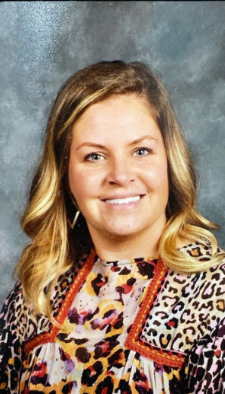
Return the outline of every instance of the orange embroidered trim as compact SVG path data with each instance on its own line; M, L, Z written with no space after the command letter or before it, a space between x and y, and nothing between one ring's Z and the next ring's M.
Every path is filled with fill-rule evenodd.
M146 343L139 338L139 334L140 334L144 325L145 325L146 317L150 310L154 302L163 279L166 277L167 270L163 263L162 259L159 259L157 263L155 275L150 284L147 290L145 297L139 310L136 317L131 329L125 342L125 346L130 349L138 352L145 357L150 359L162 365L165 365L173 367L181 367L185 361L185 357L182 354L175 352L158 348L148 343Z
M95 250L92 250L86 261L84 263L73 283L71 284L69 289L64 300L63 300L57 316L55 320L60 324L60 327L66 318L71 307L72 303L85 279L90 272L93 266L95 257ZM60 329L60 328L54 325L51 328L50 332L45 332L25 342L24 347L25 352L28 353L33 350L33 348L42 344L54 341Z

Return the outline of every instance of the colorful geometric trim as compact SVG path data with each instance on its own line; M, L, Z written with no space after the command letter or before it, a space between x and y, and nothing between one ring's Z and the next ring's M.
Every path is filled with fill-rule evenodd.
M70 286L65 298L63 301L56 318L55 319L57 323L61 326L66 318L73 302L73 301L81 287L85 279L92 269L95 259L95 254L96 256L95 250L92 250L90 254L79 271L77 276L74 281ZM40 334L24 343L24 350L27 354L31 351L37 346L50 342L54 341L57 335L61 328L55 325L52 325L50 331Z
M161 288L162 290L162 283L165 279L168 273L168 271L163 263L162 259L160 257L156 266L155 275L150 284L146 292L145 297L139 310L136 317L131 329L125 342L125 346L131 350L139 353L145 357L154 361L161 365L166 365L172 367L182 367L186 359L184 353L180 353L175 351L162 349L155 346L142 340L141 337L141 333L144 327L146 322L146 318L150 311L154 303Z

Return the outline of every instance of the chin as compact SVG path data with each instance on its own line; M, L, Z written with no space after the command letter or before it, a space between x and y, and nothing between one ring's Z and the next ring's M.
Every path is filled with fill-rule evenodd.
M108 232L111 237L115 237L122 238L131 237L139 233L139 230L135 229L124 229L124 227L122 228L112 230L114 229L112 229L109 231Z

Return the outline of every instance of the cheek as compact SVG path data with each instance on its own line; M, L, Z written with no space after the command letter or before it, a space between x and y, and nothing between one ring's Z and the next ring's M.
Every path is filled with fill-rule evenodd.
M148 185L150 189L152 189L156 191L160 189L167 193L168 189L169 189L168 184L168 174L167 165L165 164L163 165L157 165L153 166L152 170L146 170L145 175L146 182Z
M157 179L157 188L159 192L161 195L161 197L166 203L167 204L169 196L169 185L167 169L165 170L163 170L159 171Z
M83 205L85 202L87 198L91 197L91 195L95 193L96 187L96 181L94 177L92 176L87 172L79 169L80 168L73 169L69 168L69 183L70 189L79 206Z
M75 198L77 199L78 196L84 194L87 188L86 184L87 180L85 173L83 172L70 169L69 170L69 183L70 189Z

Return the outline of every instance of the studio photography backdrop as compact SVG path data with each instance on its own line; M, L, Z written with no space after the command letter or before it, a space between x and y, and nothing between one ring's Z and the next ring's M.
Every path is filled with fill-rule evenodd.
M25 245L29 241L20 228L20 218L26 204L28 191L34 169L40 155L47 118L54 99L61 85L74 72L90 64L104 60L141 61L150 65L165 84L174 108L193 153L199 174L198 207L203 215L221 225L223 230L216 233L220 245L225 247L225 1L39 1L1 1L0 6L0 211L0 307L15 281L11 274Z

